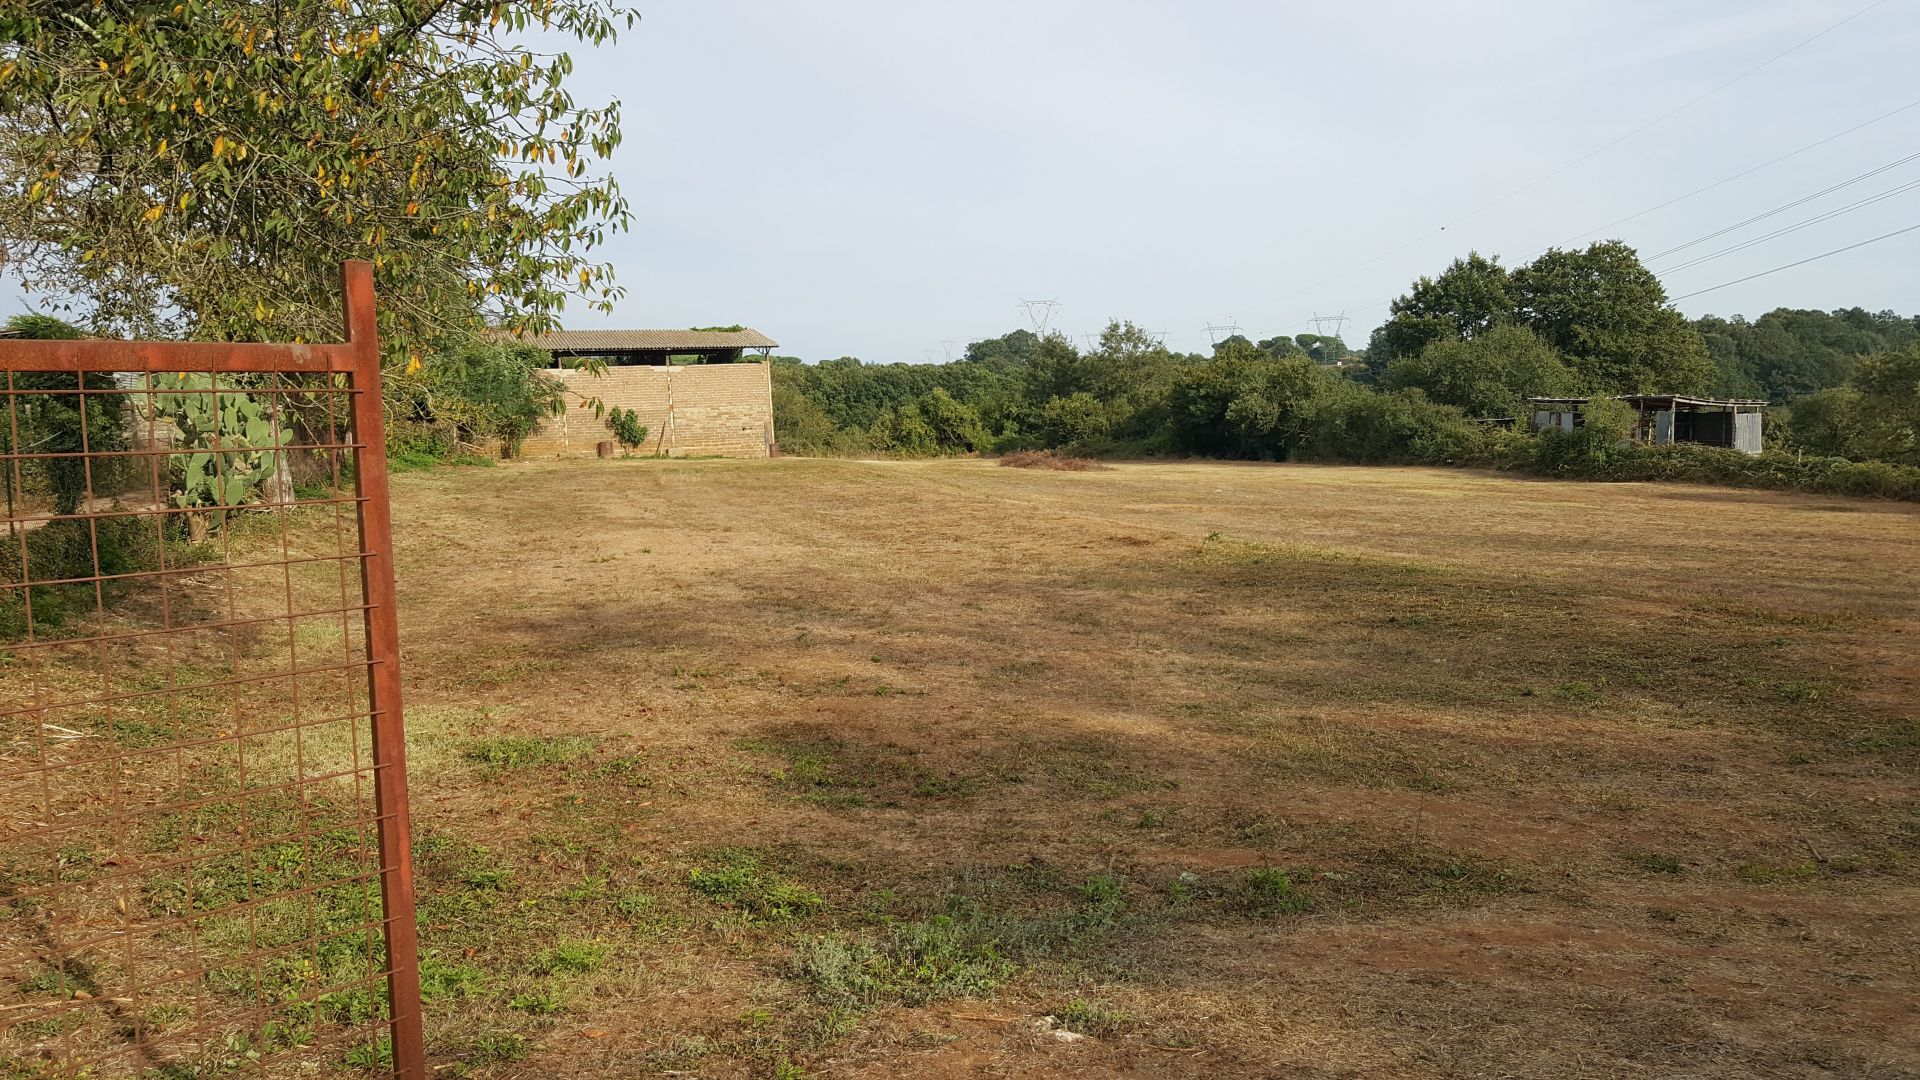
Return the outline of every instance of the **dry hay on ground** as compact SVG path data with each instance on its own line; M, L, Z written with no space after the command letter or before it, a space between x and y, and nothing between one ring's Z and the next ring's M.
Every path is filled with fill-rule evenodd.
M1110 469L1110 467L1088 458L1064 454L1049 450L1033 451L1012 451L998 458L1000 466L1017 468L1079 472Z
M559 462L403 476L394 482L430 1041L436 1065L470 1076L1482 1076L1897 1077L1920 1068L1915 999L1920 673L1906 644L1920 629L1920 507L1671 486L1558 483L1441 470L1175 464L1122 466L1067 484L981 462L784 462L650 462L628 471Z

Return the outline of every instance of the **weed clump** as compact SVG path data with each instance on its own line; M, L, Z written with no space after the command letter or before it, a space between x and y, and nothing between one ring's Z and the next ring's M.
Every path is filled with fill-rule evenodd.
M1052 1014L1061 1029L1091 1036L1109 1037L1125 1033L1133 1027L1133 1018L1123 1011L1108 1008L1076 998Z
M1264 867L1250 870L1242 881L1235 899L1238 906L1250 913L1262 916L1302 913L1311 907L1311 899L1297 889L1291 875L1278 868Z
M892 1002L916 1007L940 1000L989 995L1012 967L989 943L976 940L969 930L949 916L937 915L926 920L894 924L878 941L865 941L829 934L802 943L793 962L794 973L818 1000L832 1007L861 1010Z

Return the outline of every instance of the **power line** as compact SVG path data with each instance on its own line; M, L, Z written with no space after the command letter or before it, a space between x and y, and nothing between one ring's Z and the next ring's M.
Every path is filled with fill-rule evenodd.
M1565 246L1668 207L1752 174L1878 123L1906 111L1920 106L1920 100L1916 100L1891 111L1777 157L1658 204L1620 218L1557 243L1554 247ZM1549 248L1541 248L1532 255L1544 253Z
M1664 273L1677 273L1728 254L1739 251L1842 215L1856 209L1873 204L1920 187L1920 179L1834 209L1771 232L1667 268Z
M1300 289L1277 298L1283 300L1303 293L1398 253L1501 204L1552 179L1741 81L1837 29L1884 4L1888 0L1873 0L1873 2L1771 57L1591 151L1528 183L1482 205L1393 249L1328 276Z
M1920 159L1920 153L1914 153L1902 158L1746 219L1646 257L1650 261L1655 261L1747 226L1853 185L1871 177Z
M1675 302L1753 280L1872 244L1877 242L1920 229L1920 224L1915 224L1859 242L1730 281L1671 298L1670 302Z

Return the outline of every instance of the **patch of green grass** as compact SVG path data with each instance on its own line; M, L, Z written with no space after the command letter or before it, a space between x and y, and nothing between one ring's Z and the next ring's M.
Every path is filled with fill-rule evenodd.
M476 1037L465 1055L467 1060L482 1064L515 1062L524 1058L529 1048L529 1042L525 1036L513 1032L489 1031Z
M590 972L598 969L605 963L609 951L606 945L594 942L578 941L565 941L551 948L544 953L535 966L539 973L547 975L572 974Z
M516 995L508 1001L508 1007L535 1016L550 1016L561 1012L567 1003L557 988L549 986L533 988Z
M1106 1007L1077 998L1052 1013L1061 1028L1078 1033L1098 1037L1111 1037L1124 1034L1134 1026L1133 1018L1123 1011Z
M480 867L470 870L462 879L463 884L472 889L483 891L503 891L512 879L512 870L501 867Z
M1081 913L1089 920L1102 925L1114 923L1127 908L1127 900L1122 882L1116 877L1109 875L1097 875L1087 879L1077 890Z
M1555 695L1565 701L1576 703L1590 703L1598 700L1599 692L1593 684L1585 681L1571 681L1554 688Z
M717 854L713 865L694 868L689 874L688 885L694 892L725 907L738 910L754 919L782 921L803 917L823 910L827 904L818 893L762 866L758 855L743 849L730 849Z
M1265 867L1248 870L1240 882L1234 899L1236 907L1259 916L1302 913L1312 906L1312 899L1298 890L1292 876L1286 871L1278 868Z
M370 1072L390 1072L393 1064L391 1040L384 1037L373 1042L361 1044L351 1047L344 1056L344 1063L350 1067Z
M420 962L421 995L424 1002L446 998L460 998L474 996L482 992L488 983L487 975L480 968L468 965L446 963L430 950L422 954Z
M1653 852L1642 852L1628 855L1629 861L1643 870L1652 873L1675 875L1683 873L1685 869L1684 863L1678 858L1668 854Z
M797 948L792 970L818 1001L843 1009L862 1010L889 1003L918 1006L945 999L987 996L1013 968L990 945L950 916L936 915L926 920L893 924L876 940L863 940L840 935L827 935L806 940Z
M464 752L464 758L494 771L562 764L578 759L592 752L595 747L593 740L577 737L492 736L474 740Z

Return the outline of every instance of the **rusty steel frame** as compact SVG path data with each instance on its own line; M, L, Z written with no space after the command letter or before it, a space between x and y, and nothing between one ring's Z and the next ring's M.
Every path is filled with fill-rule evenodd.
M139 936L160 927L184 925L191 936L198 924L244 912L255 948L240 959L256 964L302 949L317 951L322 944L365 931L383 936L387 1017L364 1022L375 1029L384 1026L390 1039L392 1075L405 1080L425 1080L414 889L407 793L392 536L382 410L381 369L371 264L357 261L342 264L345 342L340 344L292 344L116 341L112 340L0 340L0 371L6 378L4 393L13 434L0 464L17 482L23 462L68 457L80 459L86 470L86 497L73 514L15 514L9 504L8 540L17 535L21 582L0 586L0 598L17 595L25 600L25 641L2 643L20 657L38 656L42 650L98 649L102 694L52 704L44 701L36 667L31 707L0 709L0 721L27 713L36 716L40 766L13 767L0 743L0 783L38 779L47 793L32 815L46 821L0 821L0 855L6 855L9 841L23 836L34 842L88 829L85 815L61 826L49 776L64 769L86 777L86 770L112 774L114 816L111 822L124 852L129 825L142 814L152 818L220 801L224 798L150 798L144 807L128 811L120 802L119 786L127 760L173 754L181 763L180 796L188 795L185 751L234 743L240 764L241 840L239 846L197 851L193 845L207 837L182 836L183 859L117 865L110 859L100 868L107 871L73 885L54 872L51 888L19 888L6 877L8 863L0 862L0 908L40 903L49 928L59 916L60 890L78 891L104 885L119 887L118 927L100 930L94 937L47 946L41 961L59 955L59 986L64 994L68 960L83 948L124 942L127 980L134 988L130 1020L113 1013L121 1035L146 1053L144 1019L139 1011L140 991L157 985L195 980L232 968L232 964L186 965L142 984L134 954ZM246 388L246 394L326 394L328 437L297 445L281 443L281 407L272 411L275 446L326 453L334 471L330 498L318 499L289 498L284 490L274 500L248 506L280 515L280 559L234 563L229 530L226 564L211 569L227 571L228 606L223 616L176 627L168 613L168 581L185 580L205 569L194 565L169 567L163 553L159 569L105 574L100 555L100 522L105 519L151 517L163 550L169 515L193 511L164 505L159 498L161 470L167 456L188 453L175 448L138 450L90 449L87 445L88 396L146 395L150 406L154 395L152 376L163 373L205 373L214 380L207 391L184 389L183 393L235 393L234 386L223 390L218 376L270 376L277 386L287 376L320 377L323 389ZM174 741L130 749L116 744L112 753L50 765L46 748L47 730L69 731L48 722L45 714L67 709L93 709L106 717L109 734L116 730L111 709L132 699L146 699L165 696L174 712ZM246 863L247 900L217 909L194 908L192 865L238 854L243 860L265 845L296 842L309 861L301 865L302 886L255 898L251 862ZM254 676L241 674L239 646L235 644L230 678L176 680L173 635L187 633L232 635L236 644L242 629L283 622L287 630L288 668ZM304 756L298 761L293 782L249 787L246 775L246 741L289 731L295 736L340 724L352 737L352 768L309 774ZM40 392L78 397L81 452L24 452L19 443L19 399ZM27 529L59 520L84 521L92 549L93 575L33 580L28 554ZM89 586L98 599L101 633L71 638L35 638L34 591L56 586ZM147 509L98 508L94 485L94 462L117 458L152 463L156 503ZM312 895L321 888L359 883L377 877L382 901L378 917L346 929L319 930ZM167 681L165 689L113 694L108 657L111 645L129 648L157 639L165 641ZM164 623L161 628L115 632L106 617L105 589L136 579L157 583ZM185 866L187 913L169 918L130 916L127 899L130 879ZM326 714L323 719L301 718L301 679L364 667L366 676L364 709L350 686L346 689L355 707ZM284 613L243 616L232 608L233 572L255 567L280 568L287 578ZM233 730L190 740L180 738L179 694L215 688L233 695ZM309 816L307 789L326 780L351 784L357 794L369 774L373 788L371 817L360 812L363 795L355 794L353 820L315 829ZM249 835L246 822L250 798L282 789L294 789L300 800L300 830L264 840ZM358 874L316 884L313 880L310 844L331 829L334 835L349 828L362 839ZM295 557L289 547L287 517L290 507L321 507L335 516L336 550L333 554ZM281 946L260 949L252 913L259 905L306 897L307 936ZM292 688L292 724L248 724L240 713L239 694L247 688L284 678ZM302 665L296 631L302 619L330 616L339 619L346 663ZM292 567L305 563L334 563L340 565L340 604L325 608L295 603ZM65 1015L97 1003L77 990L68 1001L33 1002L8 1008L33 1008L66 1037ZM74 373L78 390L16 388L17 373ZM89 373L130 373L147 375L146 390L90 385ZM82 1059L68 1045L62 1066L78 1076L114 1058L121 1050ZM340 453L352 454L353 490L350 498L341 495ZM346 399L351 438L341 439L334 406L338 397ZM361 596L356 604L349 595L346 560L358 562ZM377 866L367 866L364 832L370 827L377 836ZM313 989L295 997L278 999L279 1006L316 1001L328 990ZM213 1029L201 1026L203 999L195 998L193 1015L197 1026L188 1034L197 1039ZM211 456L217 471L228 456L215 432ZM351 511L357 523L357 536L347 537L339 515ZM370 992L379 972L352 981L347 989L365 985ZM348 620L358 620L363 637L356 651ZM361 739L369 743L371 766L361 765ZM270 1046L267 1018L261 1020L262 1044ZM93 930L83 919L61 929ZM21 817L25 810L8 809L0 818ZM7 1013L0 1011L0 1033L6 1032ZM199 949L199 939L190 938L189 951ZM313 1051L313 1045L297 1045L294 1050ZM259 987L259 969L255 967L253 986Z

